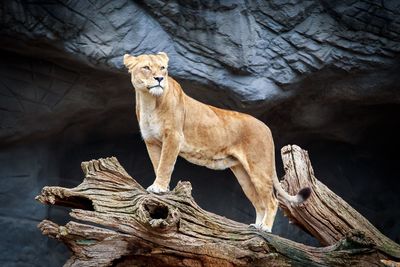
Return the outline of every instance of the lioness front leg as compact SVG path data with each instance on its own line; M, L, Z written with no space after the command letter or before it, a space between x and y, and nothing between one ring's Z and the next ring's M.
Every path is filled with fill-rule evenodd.
M161 193L169 191L169 185L171 177L172 172L174 168L175 163L180 150L181 139L181 135L176 132L167 132L164 136L162 143L161 154L156 174L156 178L152 185L146 189L147 191L155 193Z
M146 148L153 166L155 176L156 174L157 176L157 172L160 160L161 154L161 145L153 141L145 140Z

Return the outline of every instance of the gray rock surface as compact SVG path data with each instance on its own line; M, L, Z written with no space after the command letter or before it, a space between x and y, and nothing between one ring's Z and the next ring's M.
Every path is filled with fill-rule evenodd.
M81 181L80 161L115 155L133 176L146 186L154 177L140 135L134 113L134 96L128 75L122 64L122 54L129 53L136 55L164 51L170 55L169 74L178 80L189 95L209 104L250 113L265 121L273 131L277 149L288 143L296 143L309 150L318 177L365 215L387 235L399 243L400 231L395 223L400 217L398 175L394 167L397 161L400 106L400 2L395 0L354 0L332 1L325 0L221 1L129 1L125 0L103 1L80 0L60 1L0 1L0 230L2 236L0 258L0 266L60 266L67 257L66 249L42 236L36 229L36 224L45 217L59 222L67 220L68 210L44 207L34 202L33 198L45 184L73 186ZM254 216L253 211L230 172L214 172L179 161L174 174L174 180L191 178L195 197L203 208L249 224ZM315 240L288 224L286 219L279 215L274 229L275 233L302 242L316 245ZM221 194L220 187L228 189Z
M316 1L222 1L217 5L212 1L146 1L139 3L123 0L112 1L57 1L53 2L31 1L4 1L0 7L0 46L3 50L0 112L5 114L0 121L2 142L17 140L32 135L58 132L72 124L83 122L90 123L106 118L117 110L127 111L132 104L130 85L121 58L124 53L138 54L165 51L171 56L170 74L181 81L189 94L210 104L245 111L258 116L278 106L280 110L292 109L296 122L289 127L315 131L325 126L323 122L338 117L336 102L351 101L364 105L399 103L398 84L400 41L400 9L397 1ZM22 127L32 117L46 120L47 126ZM301 107L284 105L291 100L305 97L314 97L311 104L308 98L301 102ZM335 137L344 140L353 139L352 129ZM316 116L312 113L322 105L325 110ZM128 124L129 119L124 115L122 126ZM121 133L128 131L128 127L122 127ZM29 56L28 64L23 64Z

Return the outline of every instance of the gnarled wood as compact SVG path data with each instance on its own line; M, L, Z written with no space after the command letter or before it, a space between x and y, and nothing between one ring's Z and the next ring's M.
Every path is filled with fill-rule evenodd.
M379 246L388 254L396 258L400 258L400 246L385 236L378 230L365 218L341 198L334 193L314 176L314 172L307 152L296 145L284 146L281 151L285 172L284 180L281 182L284 189L293 194L305 186L311 187L313 192L306 204L301 207L294 207L280 199L280 206L291 221L299 225L310 233L320 241L323 245L331 245L337 242L347 233L352 230L357 229L363 231L365 236L371 239L373 243Z
M164 195L149 194L132 178L128 175L115 158L108 158L81 163L85 176L83 183L72 189L57 187L44 187L37 199L42 203L74 207L70 215L81 222L69 222L64 227L47 220L42 221L39 226L42 232L65 243L72 250L72 256L64 266L278 266L362 266L381 265L380 259L399 261L397 254L389 253L386 248L376 244L374 240L360 231L350 231L333 245L321 248L309 247L271 234L260 232L245 225L205 211L196 204L191 195L191 185L187 182L180 182L173 191ZM305 207L294 207L294 211Z

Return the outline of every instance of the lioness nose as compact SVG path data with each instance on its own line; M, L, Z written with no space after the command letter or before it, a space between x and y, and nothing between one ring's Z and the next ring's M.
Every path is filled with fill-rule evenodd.
M154 79L158 81L160 83L163 79L163 77L154 77Z

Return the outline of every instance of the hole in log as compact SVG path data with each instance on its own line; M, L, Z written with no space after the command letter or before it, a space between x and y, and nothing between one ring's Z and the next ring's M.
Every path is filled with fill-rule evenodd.
M152 219L167 219L169 212L169 210L167 206L160 204L145 204L144 206L147 211L148 211L151 218Z
M63 206L67 207L74 208L91 211L95 211L94 210L93 202L89 199L84 197L72 196L70 197L58 198L57 197L55 201L55 205Z

